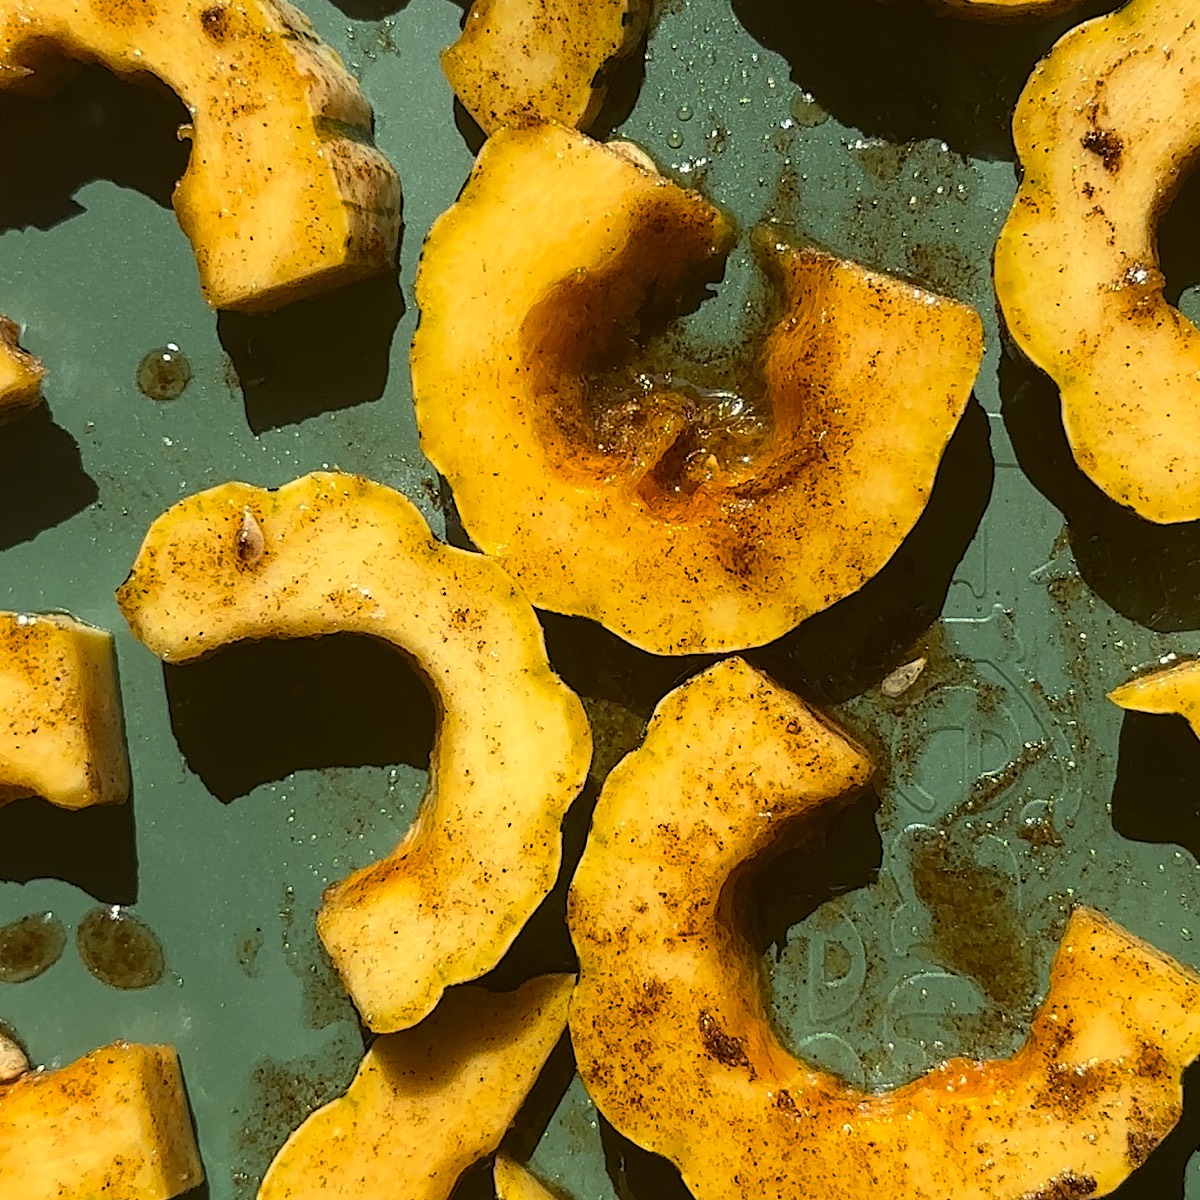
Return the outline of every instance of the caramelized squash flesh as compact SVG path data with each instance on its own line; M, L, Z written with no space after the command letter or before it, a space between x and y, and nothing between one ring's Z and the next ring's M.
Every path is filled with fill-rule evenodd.
M412 349L414 392L423 449L452 485L459 513L474 543L506 567L538 607L593 618L635 644L656 653L711 652L764 644L860 587L889 560L926 506L942 455L970 396L982 349L979 319L973 309L817 251L765 243L762 250L781 311L745 378L694 384L680 371L661 371L639 359L637 347L651 313L718 273L734 236L728 220L705 199L662 178L639 152L599 144L560 126L543 124L498 132L485 146L461 198L433 227L423 253L416 289L422 315Z
M747 897L734 889L751 863L867 781L872 767L863 752L823 718L741 661L730 658L692 679L660 702L642 745L611 772L570 895L569 921L581 968L570 1021L580 1074L601 1111L628 1139L675 1162L697 1200L770 1196L779 1200L941 1200L1024 1200L1105 1195L1134 1170L1180 1118L1183 1068L1200 1052L1200 977L1086 908L1072 913L1025 1045L1008 1060L954 1059L894 1092L864 1092L792 1056L779 1041L767 1016L758 957L739 925Z

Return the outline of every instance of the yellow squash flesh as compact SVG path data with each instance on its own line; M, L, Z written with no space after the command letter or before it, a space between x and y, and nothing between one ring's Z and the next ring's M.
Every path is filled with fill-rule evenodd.
M1190 660L1131 680L1109 693L1109 699L1124 709L1153 714L1176 714L1186 718L1195 734L1200 738L1200 661Z
M894 1092L863 1092L793 1057L779 1042L767 1017L757 956L738 925L746 895L733 889L750 864L868 779L872 768L863 753L825 720L742 662L732 658L689 681L660 702L643 743L607 778L570 896L569 920L581 967L569 1021L580 1074L601 1111L627 1138L675 1162L697 1200L878 1200L1051 1200L1105 1195L1129 1174L1179 1119L1182 1070L1200 1050L1200 977L1085 908L1074 910L1059 948L1046 996L1023 1048L1008 1060L955 1059Z
M42 362L19 346L19 327L9 318L0 315L0 421L34 406L41 401L40 384L46 374Z
M257 1196L263 1200L446 1200L464 1168L496 1149L565 1028L572 977L545 976L531 980L516 992L498 995L470 986L448 994L436 1011L417 1028L375 1039L346 1094L312 1114L291 1136L270 1167Z
M59 614L33 615L0 612L0 804L33 794L68 809L123 802L129 797L130 779L112 635Z
M498 1153L494 1162L493 1174L497 1200L555 1200L553 1194L519 1163L507 1155Z
M0 1084L0 1195L9 1200L169 1200L200 1184L203 1178L176 1054L172 1047L119 1042L94 1051L63 1069L28 1072L9 1084Z
M607 92L607 78L613 63L639 46L649 13L649 0L473 0L459 40L441 54L442 68L463 105L488 135L501 127L539 117L584 129L595 119Z
M730 223L713 205L663 178L638 155L554 125L502 130L486 143L460 200L436 222L425 245L415 290L422 314L412 349L414 392L423 449L451 483L462 520L475 544L506 567L537 606L591 618L655 654L718 651L763 644L858 588L888 561L924 509L945 447L969 398L982 347L979 319L972 309L819 252L771 245L764 252L785 312L768 336L756 369L770 414L717 413L730 396L698 397L670 379L632 376L607 411L597 416L588 381L626 362L646 297L674 296L718 262L732 241Z
M436 542L414 505L393 490L354 476L318 472L273 492L230 483L181 501L155 522L117 599L135 635L163 660L183 663L246 639L316 637L345 631L371 635L393 644L410 658L434 692L440 715L427 795L413 826L392 855L330 887L317 917L320 936L368 1027L383 1032L410 1027L431 1011L445 987L475 978L495 965L555 881L561 858L560 821L585 780L591 749L590 731L577 697L551 671L535 614L507 576L490 560Z
M53 83L61 57L98 62L126 78L154 74L179 95L191 115L192 155L174 194L175 211L196 255L202 291L213 308L264 310L386 269L393 263L399 228L399 185L390 163L370 145L371 111L357 84L334 51L319 40L308 18L284 0L163 0L134 4L118 0L0 0L0 86L37 90Z
M1064 36L1035 70L1018 103L1012 129L1024 177L995 252L995 285L1010 332L1024 353L1058 383L1066 432L1078 465L1108 495L1153 522L1172 523L1200 517L1200 330L1165 300L1156 242L1156 225L1200 147L1200 6L1193 0L1133 0L1117 12L1081 25Z

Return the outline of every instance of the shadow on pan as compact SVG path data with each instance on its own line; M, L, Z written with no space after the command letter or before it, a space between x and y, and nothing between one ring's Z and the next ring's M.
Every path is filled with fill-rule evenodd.
M229 358L243 397L248 424L254 433L293 424L320 414L378 400L386 390L394 332L406 309L395 270L265 313L221 312L217 319L218 335Z
M979 405L972 400L947 447L927 507L904 542L881 571L856 592L809 619L770 646L747 652L746 657L788 688L827 704L837 704L873 686L902 663L906 652L939 617L956 570L978 528L989 501L994 478L988 417Z
M214 796L226 803L297 770L345 766L406 764L427 770L435 733L436 705L427 687L402 653L389 644L365 635L343 633L325 637L247 642L228 647L197 663L163 666L173 732L189 766Z
M43 531L61 523L90 506L99 498L98 487L83 466L79 445L69 433L53 422L49 407L42 405L0 424L0 551L30 540Z
M55 878L74 885L106 905L132 905L138 898L138 865L133 797L123 804L96 806L76 811L58 808L39 798L21 799L0 807L0 879L23 883L34 879Z
M958 152L985 159L1012 159L1010 124L1015 102L1034 66L1063 32L1087 17L1117 7L1113 0L1085 3L1069 13L1030 23L985 24L938 15L913 2L883 3L873 0L733 0L734 12L757 42L787 59L794 83L808 92L842 123L895 143L927 138L945 141Z
M1160 632L1200 628L1200 521L1161 526L1144 520L1106 496L1075 464L1062 424L1058 389L1048 377L1022 358L1007 354L1000 364L1000 384L1004 417L1018 461L1031 482L1065 515L1075 564L1088 586L1110 606L1134 622Z

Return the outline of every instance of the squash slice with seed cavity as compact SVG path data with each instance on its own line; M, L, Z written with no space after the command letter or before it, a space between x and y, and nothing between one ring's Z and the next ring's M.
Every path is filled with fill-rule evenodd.
M1179 0L1133 0L1115 13L1084 23L1065 35L1035 70L1018 103L1012 128L1024 177L995 251L995 285L1009 330L1020 349L1058 384L1067 437L1078 465L1106 494L1150 521L1170 524L1200 517L1200 330L1165 299L1155 234L1158 221L1200 149L1200 25L1195 4Z
M436 222L425 245L415 290L422 314L412 349L414 393L423 449L451 483L460 516L474 543L512 573L537 606L597 620L632 643L656 653L710 652L764 644L860 587L890 559L926 506L943 451L969 399L982 348L979 318L967 307L817 251L767 244L763 252L783 309L749 376L702 388L636 358L644 309L710 278L732 242L731 224L710 203L660 176L640 152L598 143L559 125L504 129L488 141L458 202Z
M19 327L9 318L0 315L0 422L37 405L41 399L41 382L45 375L45 368L40 360L23 349L19 344Z
M758 957L738 924L747 898L736 885L750 865L867 781L872 769L864 753L824 719L741 661L731 658L690 680L659 703L642 746L624 759L605 784L570 895L569 923L581 966L570 1021L580 1074L601 1111L626 1138L677 1163L696 1200L877 1200L881 1195L901 1200L1009 1200L1106 1195L1139 1164L1181 1116L1181 1072L1200 1051L1200 977L1086 908L1072 913L1051 972L1049 990L1022 1049L1005 1061L955 1059L892 1092L863 1092L793 1057L780 1043L767 1016Z
M135 4L112 0L5 0L0 5L0 87L47 90L61 74L64 58L96 62L129 79L154 75L179 95L192 117L184 132L193 141L189 164L174 193L174 209L196 255L203 294L215 309L263 310L385 270L393 264L399 229L399 186L391 165L370 143L372 113L357 84L334 51L319 40L308 18L284 0L164 0Z
M186 662L246 639L316 637L342 632L366 633L391 643L410 658L432 688L442 718L431 759L430 788L412 828L393 854L329 888L317 917L320 937L368 1027L383 1032L409 1027L431 1011L445 987L478 977L495 965L555 881L561 858L560 821L585 780L591 751L590 733L580 702L551 670L535 614L507 576L488 559L438 543L412 503L391 489L354 476L318 472L273 492L230 483L181 501L155 522L117 599L135 635L165 661Z
M0 1086L0 1194L7 1200L167 1200L200 1185L203 1177L176 1052L170 1046L117 1043L95 1050L63 1069L27 1072Z
M1195 734L1200 738L1200 660L1187 660L1130 680L1110 693L1108 698L1123 709L1152 714L1173 714L1182 716L1187 720Z
M130 792L130 776L112 636L61 614L0 613L0 805L18 798L38 795L58 806L70 809L125 802Z
M615 64L635 50L645 33L650 0L473 0L459 40L441 54L442 68L464 107L488 135L503 126L541 117L585 130L596 117L608 90L608 82Z
M388 1197L406 1200L447 1200L459 1176L472 1163L496 1149L564 1031L572 976L546 976L532 979L515 992L497 995L472 986L451 992L419 1027L375 1039L347 1093L312 1114L291 1136L269 1168L257 1200L371 1200Z

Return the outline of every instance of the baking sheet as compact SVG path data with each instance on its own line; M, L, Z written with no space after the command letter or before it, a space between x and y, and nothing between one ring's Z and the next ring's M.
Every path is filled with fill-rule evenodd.
M413 326L412 279L424 232L462 186L476 142L439 70L436 53L455 38L463 11L448 0L302 0L320 33L345 55L375 109L377 142L398 167L406 191L400 273L265 317L214 316L201 301L191 252L169 209L169 191L186 158L172 131L185 118L177 100L87 70L52 101L0 97L0 142L14 151L0 194L0 306L26 326L25 344L48 362L47 408L0 432L0 607L60 609L115 631L135 785L130 809L68 815L31 800L0 810L0 923L52 911L69 934L61 961L32 981L0 985L0 1017L24 1037L35 1061L57 1065L115 1037L172 1042L180 1051L213 1200L248 1200L276 1148L309 1110L344 1089L363 1050L360 1029L319 948L310 919L323 886L392 848L420 799L432 732L432 706L406 668L384 650L353 639L240 648L193 667L165 669L129 636L112 599L151 520L178 497L231 478L272 486L326 465L365 473L409 494L439 532L446 526L440 482L417 448L406 359ZM987 265L1015 184L1007 115L1029 67L1071 19L998 31L861 0L673 0L651 33L640 96L619 130L736 215L745 233L764 220L877 268L901 272L976 305L989 342L973 403L948 452L929 511L886 572L858 595L753 658L866 736L886 759L877 792L836 826L825 854L786 856L765 879L760 938L777 1018L796 1051L867 1086L894 1086L951 1053L1004 1053L1019 1044L1069 905L1085 900L1184 961L1200 966L1200 751L1176 719L1123 715L1103 697L1137 667L1200 650L1200 557L1195 529L1151 530L1122 515L1077 473L1065 448L1052 387L1002 350ZM671 1168L628 1145L599 1119L560 1053L524 1114L516 1144L543 1178L577 1200L657 1200L683 1192ZM655 660L578 621L545 619L554 662L588 701L606 763L633 741L653 702L697 664ZM92 909L127 905L163 945L166 972L154 987L119 991L84 969L75 936ZM697 354L742 338L756 310L758 283L744 237L716 294L686 324ZM1193 1088L1181 1127L1118 1196L1200 1200L1200 1112ZM501 970L501 980L569 962L558 891ZM170 342L188 356L194 377L178 400L152 402L134 384L140 358ZM1163 229L1165 269L1177 293L1200 272L1187 233L1198 206L1186 187ZM887 672L920 655L930 664L916 685L894 700L878 690ZM576 853L586 826L586 797L567 833ZM489 1194L478 1171L459 1186L463 1196Z

